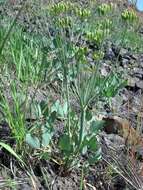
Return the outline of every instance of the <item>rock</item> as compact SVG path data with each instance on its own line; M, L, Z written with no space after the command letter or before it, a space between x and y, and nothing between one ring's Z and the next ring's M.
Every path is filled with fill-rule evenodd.
M107 134L104 132L103 132L99 135L102 137L104 137L105 144L106 144L108 148L112 148L111 147L116 149L117 150L122 150L120 149L124 148L125 144L125 139L122 137L118 135L114 134ZM102 140L101 141L102 143Z
M121 48L120 53L121 56L125 56L126 54L127 58L131 58L128 56L128 50L124 48Z
M140 79L143 79L143 69L136 67L135 67L132 72L132 75L135 76Z
M114 190L123 190L123 189L130 190L128 189L127 189L126 184L126 183L121 176L118 176L113 179L114 183Z
M136 148L136 151L137 157L139 160L143 160L143 147L140 146Z
M109 50L108 48L105 54L105 58L111 60L114 58L115 58L115 54L112 49L113 48L109 48Z
M112 45L112 51L114 52L115 56L119 56L118 55L120 51L120 48L117 46L113 44Z
M25 184L23 184L19 187L23 190L30 190L31 188L31 186L27 184L23 183Z
M137 82L136 85L138 88L143 89L143 80L141 80Z
M106 60L106 63L102 63L102 66L100 71L103 76L107 76L108 74L111 70L110 60L108 63Z
M138 60L138 56L134 54L130 54L131 59Z
M135 87L136 85L139 81L140 80L136 77L132 78L133 77L129 77L128 80L127 85L130 87Z
M108 72L106 68L104 66L101 70L101 75L106 76L108 75Z
M122 56L124 57L122 58L128 59L126 60L131 60L131 59L130 55L126 54Z
M136 67L134 68L133 69L134 73L138 73L143 74L143 70L137 67Z
M135 73L137 74L134 74L134 76L140 79L143 79L143 75L139 73Z
M143 54L141 54L139 58L139 66L143 68Z
M139 33L142 34L143 34L143 28L142 26L139 30Z
M108 137L108 138L114 145L119 146L124 146L125 144L125 139L122 137L118 135L113 134L109 134Z
M123 67L126 68L124 67L128 68L128 65L130 61L129 60L129 59L124 58L123 57L121 62Z

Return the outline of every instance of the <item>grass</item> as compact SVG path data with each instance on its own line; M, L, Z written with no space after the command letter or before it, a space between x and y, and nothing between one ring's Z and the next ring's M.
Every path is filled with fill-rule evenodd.
M88 3L86 8L77 3L65 2L56 4L52 2L48 7L41 7L37 14L47 23L47 27L43 29L40 34L24 32L24 26L18 25L18 18L24 8L27 4L22 5L12 23L10 18L5 18L7 23L0 28L0 67L1 71L0 108L2 115L1 121L5 121L9 127L11 137L14 141L13 149L17 154L21 153L25 162L29 153L29 157L35 157L38 159L52 160L57 163L61 169L59 173L63 175L77 166L81 167L82 156L90 153L86 161L86 167L94 164L101 159L101 148L97 138L100 130L102 130L103 123L96 120L92 112L89 108L93 101L96 108L100 101L108 102L124 87L126 83L121 73L116 73L116 68L119 64L118 55L115 64L112 64L112 69L106 77L100 74L101 65L104 59L105 45L108 41L122 48L129 48L131 52L141 52L143 40L136 31L138 24L136 17L131 20L129 16L123 20L121 12L115 8L114 4L106 4L98 5L94 2ZM61 89L58 95L58 101L49 101L51 94L44 101L38 102L36 99L37 92L45 85L49 86L55 84ZM52 138L56 133L56 121L59 120L64 124L64 132L56 141ZM71 105L71 100L74 98L77 103L79 108L79 114ZM42 172L47 187L49 181L46 177L46 172L43 168ZM29 90L30 86L34 88L33 96L30 96ZM35 105L34 110L36 113L36 117L32 118L33 105ZM28 118L26 113L30 113L31 118ZM81 179L81 190L83 185Z

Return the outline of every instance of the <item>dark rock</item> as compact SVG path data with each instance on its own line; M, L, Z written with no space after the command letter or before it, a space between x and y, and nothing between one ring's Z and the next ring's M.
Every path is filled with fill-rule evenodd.
M138 60L138 56L134 54L130 54L131 59Z
M133 69L134 73L138 73L143 74L143 70L139 68L136 67Z
M115 56L118 56L120 52L120 48L117 46L113 44L112 45L112 51L114 52Z
M143 34L143 28L142 26L139 30L139 33L142 34Z
M138 160L143 161L143 147L137 147L136 150L136 156Z
M108 48L106 51L104 58L106 59L113 60L111 59L115 58L115 54L112 49L113 48Z
M115 182L114 189L115 190L124 190L122 189L126 188L126 184L122 177L121 177L117 176L119 177L114 178L114 184Z
M122 59L121 63L123 67L128 67L129 61L130 63L129 59L123 58Z

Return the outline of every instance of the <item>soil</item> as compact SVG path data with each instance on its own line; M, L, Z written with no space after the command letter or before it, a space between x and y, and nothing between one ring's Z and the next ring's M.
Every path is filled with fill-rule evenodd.
M88 190L132 190L141 188L143 183L141 178L138 174L138 165L142 163L142 161L135 162L137 166L131 165L132 161L126 151L124 139L113 131L108 134L104 132L100 134L100 141L102 145L103 153L103 160L97 163L95 166L89 167L88 172L85 172L82 179L82 168L78 169L74 169L71 173L64 176L59 176L59 167L52 161L36 161L31 159L31 164L34 172L33 177L37 184L32 184L32 182L25 171L22 170L13 158L7 152L0 148L0 189L7 190L7 186L5 182L10 178L13 181L17 182L15 189L24 190L29 190L33 189L42 190L46 189L57 190L79 190L83 189ZM128 120L133 128L139 127L140 132L142 135L143 123L142 121L143 117L143 53L133 55L126 49L122 49L120 56L120 70L127 68L129 69L125 77L126 79L130 79L127 86L122 90L120 91L119 95L113 98L113 104L111 105L103 104L103 110L106 116L113 114ZM37 0L33 5L29 0L29 12L27 10L20 15L17 22L21 24L26 32L33 33L31 32L41 33L41 28L40 16L39 18L29 13L33 7L38 13L39 7L39 3ZM10 0L0 6L0 13L5 16L15 16L20 2L19 0ZM7 142L14 147L15 143L13 139L8 139L11 135L7 123L0 123L0 137L1 141ZM110 64L106 64L115 58L117 48L111 44L106 53L105 62L102 72L105 73L110 69ZM49 88L45 85L39 88L35 97L37 101L45 100L46 95L49 93ZM50 88L51 92L51 99L57 99L58 95L56 88ZM63 126L61 122L58 122L57 133L57 137L63 132ZM120 175L111 168L115 164L120 170ZM16 171L14 176L9 170L10 165ZM29 87L29 96L32 96L33 91L33 87ZM43 178L43 172L47 176L48 182ZM48 2L44 0L40 2L44 5ZM78 109L76 102L72 104ZM133 185L129 183L133 181Z

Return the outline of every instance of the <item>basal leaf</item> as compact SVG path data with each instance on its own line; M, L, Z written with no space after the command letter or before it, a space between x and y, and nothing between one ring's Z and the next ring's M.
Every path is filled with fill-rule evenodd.
M60 149L66 151L70 151L71 149L70 140L68 135L63 135L60 139L59 143Z
M93 121L92 121L90 126L91 132L95 133L96 135L104 126L104 124L105 122L101 120L102 121L95 120Z
M49 131L45 132L42 134L42 146L46 147L47 146L48 146L51 140L53 134Z
M40 148L40 143L39 139L35 136L33 136L29 133L30 134L26 134L26 140L25 138L26 143L30 145L32 148L37 148L35 149Z

